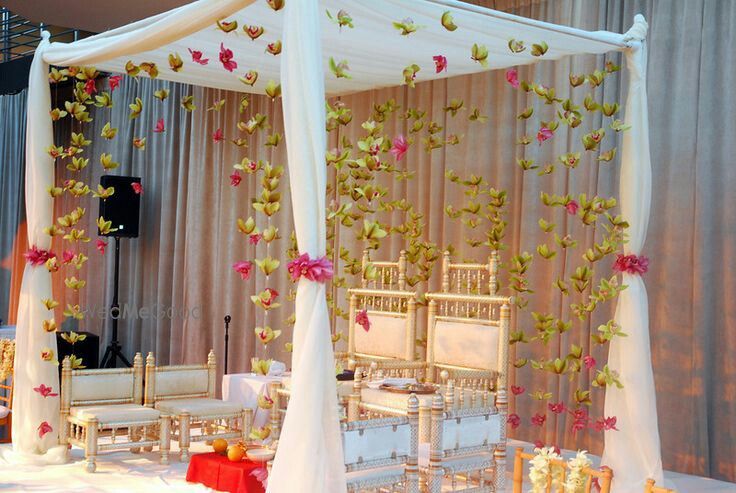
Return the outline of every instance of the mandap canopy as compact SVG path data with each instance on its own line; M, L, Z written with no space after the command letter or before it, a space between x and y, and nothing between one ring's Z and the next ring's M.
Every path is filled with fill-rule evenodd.
M30 74L27 134L26 192L29 245L48 251L52 239L43 230L53 223L52 200L46 189L54 183L54 162L44 149L53 142L48 75L49 66L94 65L103 70L125 74L127 61L157 63L161 79L242 92L260 93L281 81L288 158L296 234L300 251L315 259L325 255L325 97L536 62L530 52L511 53L506 45L511 38L547 42L549 47L545 60L583 53L625 52L630 80L624 119L634 128L624 136L620 180L621 208L630 225L626 254L640 254L646 234L650 207L651 179L646 84L646 22L640 15L626 34L584 31L527 19L451 0L200 0L174 10L72 44L50 43L46 32L36 52ZM269 486L270 492L345 492L345 485L325 285L302 278L298 283L293 361L293 392ZM618 416L619 432L607 432L603 462L616 470L616 490L633 491L632 485L649 476L661 481L661 462L649 344L647 291L639 275L623 274L627 288L619 298L615 319L630 337L616 338L610 345L609 367L619 372L624 389L606 390L605 414ZM58 398L32 390L42 384L58 389L57 367L39 356L44 349L55 348L55 334L44 330L45 307L38 300L51 297L51 277L46 268L28 263L24 273L18 319L14 437L14 449L21 454L57 455ZM211 59L211 64L187 63L185 68L169 62L169 54L192 54L192 61ZM447 59L447 70L436 73L433 57L441 52ZM263 26L232 35L227 32L235 20L242 26ZM349 62L349 78L337 76L348 68L342 61Z

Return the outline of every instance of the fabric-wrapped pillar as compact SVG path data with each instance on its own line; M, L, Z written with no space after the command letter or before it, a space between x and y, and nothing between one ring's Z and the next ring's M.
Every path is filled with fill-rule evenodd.
M334 360L326 299L325 285L301 278L297 289L293 343L291 396L267 490L271 493L344 493L346 487L334 368ZM281 77L285 132L295 229L299 250L314 259L325 255L326 245L325 213L326 167L325 95L320 32L320 8L317 0L300 0L286 3L284 20Z
M662 468L657 418L656 399L650 348L648 303L646 287L640 275L623 272L623 284L629 286L619 294L615 320L629 337L616 337L610 342L608 366L618 373L624 388L606 387L605 416L616 416L618 430L605 431L605 448L601 462L614 470L613 491L619 493L642 491L647 477L662 483ZM647 54L645 42L647 24L642 15L637 15L633 26L624 38L635 43L625 52L629 76L629 91L625 109L626 123L631 125L632 129L624 133L622 148L622 163L620 177L620 197L622 214L629 223L629 241L624 246L624 255L640 255L646 238L651 202L651 167L646 80Z
M18 457L33 454L43 456L49 452L48 456L39 458L40 462L57 462L63 460L65 447L58 447L59 419L59 380L58 376L56 336L52 327L50 332L44 331L44 321L54 320L54 310L47 310L42 300L53 299L51 274L40 259L37 265L27 262L23 275L18 311L14 373L13 420L12 425L13 449ZM48 112L51 106L48 76L49 65L43 61L43 55L49 44L49 33L43 32L30 69L26 135L26 168L25 189L28 241L31 248L47 251L51 248L51 237L43 230L53 224L53 201L46 188L54 186L54 161L45 149L53 143L52 122ZM43 392L42 385L52 390Z

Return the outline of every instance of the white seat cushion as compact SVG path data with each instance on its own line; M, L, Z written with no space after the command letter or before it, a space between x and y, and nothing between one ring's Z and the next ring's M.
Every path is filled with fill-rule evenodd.
M9 415L10 411L11 410L7 407L0 405L0 419L3 419Z
M81 420L87 420L96 418L100 424L118 423L125 422L139 422L155 420L159 418L161 413L155 409L136 404L117 404L115 405L103 405L72 407L70 410L71 415Z
M180 415L184 413L188 413L192 416L211 416L238 413L244 409L241 404L216 399L204 398L193 398L189 399L176 399L159 401L155 403L155 407L162 412L173 415Z
M397 466L393 466L377 468L373 468L361 471L350 472L346 474L346 478L349 491L357 491L360 485L368 483L375 486L374 482L378 481L385 485L391 485L401 480L406 470L402 464Z

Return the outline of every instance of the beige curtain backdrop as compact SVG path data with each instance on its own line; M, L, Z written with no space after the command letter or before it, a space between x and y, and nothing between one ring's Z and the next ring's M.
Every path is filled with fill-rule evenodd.
M734 376L728 357L736 348L736 313L728 298L735 292L734 269L735 222L729 217L736 204L730 191L736 179L732 158L736 153L736 98L734 90L736 3L707 0L652 1L477 1L481 4L543 20L594 30L626 31L638 11L649 19L649 80L654 197L646 253L652 260L645 278L649 292L653 357L664 468L735 481L736 444ZM154 351L163 364L202 361L213 347L223 368L224 315L231 314L230 372L249 371L251 356L289 359L282 347L292 336L284 321L291 313L285 267L267 285L279 291L284 307L269 314L268 324L285 332L266 352L253 336L253 328L264 323L262 310L254 308L248 297L267 286L260 272L243 282L230 266L236 261L266 256L265 244L253 248L235 228L236 218L254 215L249 202L261 191L257 180L247 175L237 189L228 184L232 166L244 156L286 165L285 147L263 147L266 133L283 132L279 103L253 96L246 114L267 113L272 130L249 138L247 149L212 142L211 134L220 126L228 140L244 136L236 130L240 95L143 80L126 80L115 94L115 109L94 111L95 121L84 130L94 142L86 154L91 160L81 179L95 186L100 176L99 153L110 152L121 167L113 173L143 177L141 238L122 241L120 300L130 307L151 309L155 316L131 316L121 323L121 340L126 352ZM543 216L580 240L580 245L566 256L543 262L536 254L529 279L535 292L529 307L571 320L568 304L550 284L582 263L581 254L600 236L559 211L552 213L538 201L540 191L608 196L617 194L618 160L607 165L584 159L575 171L558 168L553 175L539 177L534 170L523 173L514 160L522 155L543 164L580 147L579 135L601 123L593 116L570 136L561 129L550 143L522 148L514 143L524 134L535 135L539 119L522 124L514 117L533 100L507 86L503 73L490 73L419 85L414 91L400 87L341 98L354 111L354 121L339 133L354 138L364 135L359 124L370 117L372 105L393 97L401 107L420 107L449 134L463 135L462 144L426 153L417 141L404 161L417 178L408 182L387 182L390 200L406 197L425 217L425 238L443 248L454 244L458 258L483 259L488 250L470 248L462 238L483 236L444 215L444 205L463 206L462 189L443 178L446 170L453 169L460 175L481 174L495 187L510 191L506 261L512 253L533 250L545 239L536 222ZM94 312L81 327L109 338L109 323L100 315L111 301L113 240L103 258L94 248L98 202L88 197L80 202L88 210L86 228L94 240L85 248L90 259L82 272L89 282L79 301ZM602 434L569 434L571 422L563 415L556 421L549 411L545 429L530 426L528 417L544 410L543 405L526 397L513 400L511 408L522 416L523 426L511 433L513 437L602 452ZM511 357L548 358L563 356L574 342L603 363L607 349L590 348L589 334L612 315L612 304L605 305L586 324L575 320L572 331L547 345L516 345ZM564 98L569 93L568 74L590 72L610 59L619 65L620 55L580 57L522 68L519 75L555 87ZM527 368L513 372L511 383L546 392L568 402L571 389L590 386L583 377L571 381ZM272 219L284 238L271 244L270 253L283 259L292 227L287 175L282 182L283 210ZM597 100L624 101L625 77L613 76L596 93ZM395 257L404 245L398 234L387 239L375 257ZM453 98L463 98L468 109L453 119L442 109ZM139 95L145 104L141 117L129 124L127 104ZM363 247L343 228L339 242L358 256ZM120 129L115 141L105 141L98 136L107 120ZM198 110L188 114L177 105L180 97L193 93ZM533 334L529 311L515 315L514 325ZM486 124L468 122L467 115L474 106L490 118ZM403 120L388 119L387 134L407 133ZM594 389L593 417L602 414L603 390ZM129 145L134 136L147 136L147 151L141 152ZM154 89L170 88L169 101L163 104L152 97ZM166 134L150 133L161 116L166 120ZM67 198L56 201L59 214L77 203ZM609 260L598 266L596 276L611 276ZM220 112L205 110L222 97L228 102ZM155 312L171 308L179 315L156 317ZM63 277L55 276L57 292L62 296ZM578 87L573 94L579 99L590 90ZM535 102L539 115L548 120L545 109ZM60 167L59 183L71 174ZM380 218L398 224L399 215ZM331 146L338 145L338 135L331 135ZM436 276L427 288L437 288Z

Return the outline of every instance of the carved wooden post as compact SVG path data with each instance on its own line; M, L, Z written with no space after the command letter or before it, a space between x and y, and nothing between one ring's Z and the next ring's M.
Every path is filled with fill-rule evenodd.
M143 403L143 361L141 352L137 352L134 357L133 362L133 403L139 405Z
M94 473L96 469L96 457L98 450L98 422L97 418L86 419L85 426L86 439L85 444L86 472Z
M497 251L493 251L490 257L489 285L489 292L491 296L495 296L497 292L498 286L497 280L499 267L499 255Z
M443 476L442 458L443 454L442 445L443 439L444 407L443 399L441 395L435 394L432 401L431 416L431 429L428 488L430 493L441 493L442 488Z
M355 360L355 345L355 336L356 324L355 320L357 312L358 299L356 294L350 294L349 310L348 331L348 360Z
M190 440L190 431L191 417L188 412L184 412L179 417L179 432L180 460L182 462L188 462L190 456L189 452Z
M253 409L247 408L242 411L241 416L241 440L245 443L248 439L251 431L253 420Z
M68 356L64 358L62 363L61 384L60 407L60 419L59 424L60 428L59 437L59 443L66 448L68 444L69 428L68 418L70 411L72 387L71 363Z
M495 485L496 491L505 491L506 451L507 429L506 421L508 409L507 386L508 358L510 315L510 307L507 303L503 303L500 311L499 338L499 359L498 376L496 392L496 406L498 410L500 422L500 442L494 451L495 473Z
M406 290L407 282L407 256L405 250L401 250L399 255L398 266L398 290Z
M368 280L366 276L366 270L370 262L369 249L364 249L363 253L361 265L361 287L365 289L368 285Z
M442 292L450 292L450 267L451 259L449 250L443 253L442 264Z
M268 384L268 393L273 402L270 411L270 421L271 435L275 441L280 437L280 428L281 424L280 413L280 396L278 391L281 387L281 383L277 381L273 381Z
M523 479L523 467L522 448L518 447L515 451L514 463L513 478L513 493L522 493Z
M405 344L405 359L408 361L414 361L416 358L415 350L416 342L416 299L412 296L407 303L407 322L408 327Z
M406 493L419 493L419 487L418 482L419 478L418 461L418 443L419 439L418 432L418 425L419 421L418 408L419 400L415 394L411 394L408 400L408 418L410 429L410 450L408 455L405 469L407 480Z
M146 359L145 374L145 391L144 404L148 407L153 407L155 402L155 379L156 373L155 358L152 352L149 352Z
M427 370L426 381L431 383L435 381L434 350L435 328L435 320L437 312L437 302L434 300L430 300L428 306L428 321L427 348L426 352L427 366Z
M169 463L170 438L171 416L167 415L161 415L160 418L159 430L160 432L159 441L160 459L160 463L167 466Z
M216 357L213 349L211 349L208 354L207 364L208 374L208 398L212 399L216 398L216 380L217 374Z

